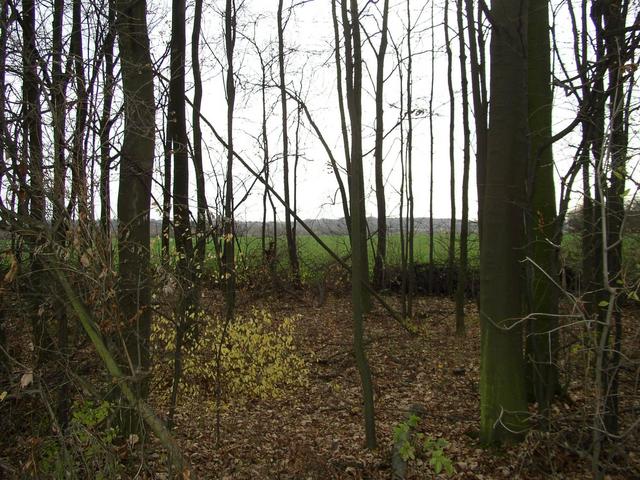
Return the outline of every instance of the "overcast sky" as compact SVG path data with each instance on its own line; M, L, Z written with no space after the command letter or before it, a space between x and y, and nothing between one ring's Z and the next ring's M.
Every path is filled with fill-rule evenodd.
M434 217L450 217L449 114L443 22L443 1L435 1L433 21L430 2L411 0L413 65L413 108L419 111L414 117L413 153L415 212L416 217L429 215L429 138L428 99L430 90L431 30L435 23L434 152ZM344 164L338 109L330 0L314 0L298 5L293 10L285 31L285 40L288 87L300 92L339 163ZM265 48L264 57L268 61L277 54L276 1L246 0L238 13L239 33L234 57L237 76L237 94L234 131L236 150L255 167L262 168L262 152L257 141L261 128L260 68L255 49L246 38L254 39L261 48ZM328 165L328 156L304 117L300 131L300 160L297 184L299 215L304 218L342 218L336 180ZM206 3L200 56L204 79L203 113L222 135L226 138L226 109L223 75L226 65L224 58L222 1ZM388 131L399 120L400 82L397 73L396 44L401 57L406 57L406 1L390 0L390 39L385 65L388 80L385 85L385 127ZM455 137L457 217L460 217L463 141L461 124L462 106L460 91L457 28L453 0L450 9L451 45L453 53L453 84L456 91L456 128ZM396 128L385 140L385 165L387 216L398 216L400 177L400 129ZM365 66L363 84L363 142L365 153L373 149L375 57L363 31ZM271 113L268 123L272 176L277 190L282 193L282 144L279 91L273 86L268 92L267 102ZM224 173L225 152L205 126L205 157L208 201L213 205L216 197L216 178L222 184ZM148 3L152 42L156 58L164 52L170 36L170 9L166 1L152 1ZM236 212L238 220L258 220L262 218L262 185L256 184L252 192ZM371 37L372 47L379 47L380 2L368 4L362 19L364 29ZM561 129L575 114L575 105L560 92L556 92L554 115L556 130ZM364 158L367 193L367 215L376 215L372 152ZM569 148L576 138L569 137L555 147L558 170L561 175L571 163L573 151ZM237 163L234 169L237 197L241 197L253 178ZM473 150L470 177L470 219L478 217ZM293 163L296 111L294 101L289 101L290 162ZM569 25L559 19L557 32L562 42L568 42ZM277 82L277 63L273 62L273 85ZM187 41L190 42L191 21L187 24ZM192 196L195 204L195 185L192 172ZM190 5L187 18L194 14ZM406 61L403 66L406 82Z

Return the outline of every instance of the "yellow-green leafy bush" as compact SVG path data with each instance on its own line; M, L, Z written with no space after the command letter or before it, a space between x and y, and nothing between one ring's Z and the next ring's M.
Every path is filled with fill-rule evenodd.
M187 335L182 354L184 370L180 387L181 394L190 398L213 398L215 391L219 351L222 395L227 402L279 397L286 389L307 385L308 365L297 350L294 341L294 331L299 317L293 316L277 321L268 312L255 310L250 315L237 317L225 327L224 320L200 313L190 320L193 325ZM154 323L152 339L157 355L162 357L156 360L157 369L155 375L160 381L160 387L167 398L170 390L173 371L173 357L175 346L175 328L173 322L165 319Z

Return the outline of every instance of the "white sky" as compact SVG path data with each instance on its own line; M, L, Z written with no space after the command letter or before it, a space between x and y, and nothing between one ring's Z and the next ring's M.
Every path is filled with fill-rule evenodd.
M295 7L285 32L285 49L291 49L287 56L287 81L289 88L301 91L312 114L339 163L343 163L333 51L334 45L330 0L315 0ZM234 140L237 151L254 166L261 168L262 154L257 141L261 128L260 68L255 50L243 36L254 39L262 47L272 45L264 52L265 60L274 59L272 74L277 83L277 41L276 18L277 0L246 0L238 14L239 30L234 59L237 77ZM413 154L415 217L429 216L429 160L428 99L430 87L431 19L431 4L427 1L410 0L413 28L413 106L426 112L414 118ZM328 157L304 117L300 135L301 158L298 176L298 213L303 218L340 218L342 214L335 177L328 166ZM434 15L436 53L434 99L434 218L450 218L449 113L443 26L443 0L435 0ZM203 113L226 138L226 107L223 76L225 68L222 13L224 1L219 0L205 5L200 57L204 84ZM399 119L399 81L393 42L399 45L401 55L406 55L406 1L390 0L390 39L385 64L388 80L385 86L385 130L391 128ZM463 138L455 0L451 0L449 19L453 64L453 84L456 91L456 121L455 144L457 215L460 219ZM389 217L398 216L400 175L399 129L384 140L387 213ZM373 148L375 57L362 32L365 65L363 84L363 143L365 153ZM266 101L272 112L268 121L270 154L272 158L271 177L275 179L275 188L282 194L282 144L279 91L271 87ZM216 176L221 185L224 177L225 152L203 124L208 201L213 207L216 196ZM170 38L170 3L166 0L149 0L149 23L152 27L151 36L156 58L164 52ZM261 220L263 186L257 184L236 214L238 220ZM562 91L556 91L554 110L555 130L561 130L575 115L575 105ZM376 49L379 45L378 25L383 1L368 6L361 20ZM563 174L571 163L577 138L570 136L553 147L559 173ZM364 158L367 193L367 215L376 216L373 168L373 153ZM570 30L566 14L561 11L556 33L568 56L567 65L571 74L573 70ZM469 197L470 219L477 218L473 124L471 115L472 147ZM240 198L253 179L239 163L234 166L236 198ZM293 165L296 104L288 101L291 170ZM187 69L190 77L190 41L192 24L187 21ZM195 180L191 173L192 196L195 207ZM188 5L187 18L193 15L193 7ZM285 7L299 1L285 1Z

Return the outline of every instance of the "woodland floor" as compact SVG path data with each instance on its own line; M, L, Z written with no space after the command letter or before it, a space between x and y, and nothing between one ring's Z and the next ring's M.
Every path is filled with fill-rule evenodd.
M579 444L586 441L577 431L585 424L584 414L593 410L585 403L579 381L568 381L569 393L554 406L551 432L544 434L533 430L522 444L498 451L481 449L478 443L480 331L475 303L467 303L467 335L463 340L455 336L454 302L446 298L423 297L416 300L418 334L409 334L377 305L367 319L368 356L374 379L378 450L365 450L359 377L351 351L351 313L349 296L330 296L322 307L313 306L315 299L266 296L262 298L243 298L240 304L269 310L275 318L297 314L301 316L296 340L300 351L306 354L311 364L309 388L288 391L281 400L259 401L235 407L222 416L222 443L217 447L213 433L214 414L198 405L182 405L177 424L178 439L201 478L244 479L391 479L391 449L394 426L405 419L410 405L421 404L427 412L417 429L428 436L445 438L448 443L445 453L452 461L455 471L453 478L467 479L538 478L591 478L590 459L585 457ZM640 447L633 435L625 440L619 458L623 458L618 471L606 478L640 478ZM409 463L407 479L446 478L435 474L427 458L418 458ZM584 376L584 365L576 363L567 367ZM637 331L635 327L634 336L637 350ZM397 299L387 297L394 304Z
M286 391L280 399L237 404L222 413L221 442L217 444L214 432L216 419L210 402L181 401L176 418L175 433L198 478L228 479L391 479L391 450L394 426L405 419L410 405L419 404L427 411L417 429L428 436L445 438L448 443L445 453L453 462L455 473L451 478L470 479L496 479L591 478L590 460L584 453L587 449L591 408L582 380L585 376L585 363L576 358L564 365L563 381L568 387L566 395L554 405L550 432L531 431L523 443L503 450L484 450L478 445L480 332L475 304L467 303L467 335L463 340L454 335L454 304L447 298L422 297L415 300L417 334L409 334L377 305L367 319L368 355L374 377L378 448L372 452L365 449L359 378L351 352L350 297L330 295L320 308L309 293L265 294L242 292L238 303L241 309L259 308L270 311L275 319L300 314L295 339L298 350L310 363L309 386ZM609 479L640 478L640 444L636 427L632 434L624 438ZM28 460L28 434L11 429L10 437L0 433L0 460L18 467ZM161 447L153 439L145 454L146 472L137 478L168 478L165 457ZM409 462L407 479L446 478L435 474L427 458L418 458ZM634 412L626 424L637 420L639 408L635 378L623 379L623 387L632 390L630 403L621 405L622 410ZM638 359L638 311L626 319L630 349ZM155 410L162 413L167 407L152 395ZM215 292L208 296L213 309L219 301ZM10 410L17 416L24 407ZM388 302L397 303L397 298L389 295Z

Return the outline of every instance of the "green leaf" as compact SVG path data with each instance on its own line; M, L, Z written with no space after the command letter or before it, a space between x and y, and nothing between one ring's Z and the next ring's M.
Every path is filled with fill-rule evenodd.
M598 303L599 308L600 307L607 307L609 304L609 302L605 300L603 300Z

